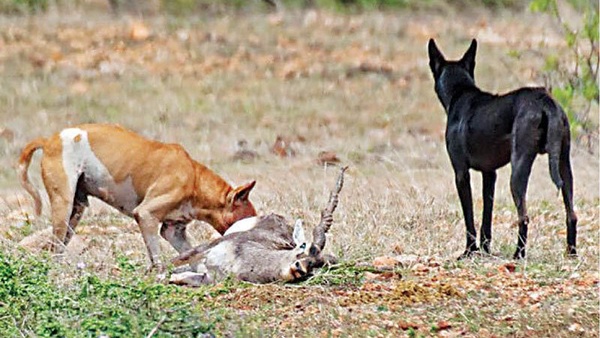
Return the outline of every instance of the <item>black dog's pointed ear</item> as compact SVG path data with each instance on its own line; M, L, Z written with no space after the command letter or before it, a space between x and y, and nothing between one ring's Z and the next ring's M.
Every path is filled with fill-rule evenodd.
M476 57L477 42L476 39L473 39L470 46L463 56L459 62L460 62L463 66L469 73L474 80L475 57Z
M430 39L428 45L428 52L430 61L429 63L431 70L435 76L439 75L441 68L446 62L445 58L439 50L434 40L435 39Z

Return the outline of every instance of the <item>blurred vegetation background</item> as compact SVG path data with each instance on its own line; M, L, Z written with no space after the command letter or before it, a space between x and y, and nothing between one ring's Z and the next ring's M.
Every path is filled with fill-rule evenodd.
M270 10L288 8L313 8L343 10L399 9L406 8L416 9L425 8L439 8L448 6L463 7L477 7L523 9L529 6L530 0L484 0L480 1L474 0L249 0L116 0L0 0L0 12L11 14L28 14L42 12L52 8L79 8L94 5L99 6L103 3L116 13L129 13L148 14L152 13L189 14L195 11L212 11L224 9L253 10ZM572 0L572 2L581 7L588 3L594 5L597 1L581 0Z
M484 8L493 10L516 11L530 10L551 15L562 30L565 41L572 53L571 58L567 59L552 55L546 57L545 76L545 84L565 109L570 121L574 137L592 142L589 136L597 133L597 119L592 116L596 114L599 100L598 72L599 64L598 1L594 0L413 0L218 0L0 0L0 14L25 16L38 14L50 11L67 12L71 10L99 10L111 11L115 16L128 15L142 16L155 15L180 16L191 15L217 15L228 12L265 12L308 9L329 10L351 13L374 10L411 10L415 11L426 10L440 11L450 8L460 10ZM579 22L575 23L565 20L564 12L567 10L580 16ZM514 57L520 57L520 52L514 51Z

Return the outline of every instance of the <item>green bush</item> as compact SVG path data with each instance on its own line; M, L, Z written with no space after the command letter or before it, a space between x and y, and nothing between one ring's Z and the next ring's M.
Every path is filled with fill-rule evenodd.
M188 15L192 13L196 13L199 11L208 11L212 12L219 11L223 11L229 9L237 10L250 5L256 5L255 1L249 2L242 0L223 0L219 1L203 0L160 0L160 7L163 12L174 15Z
M449 5L461 8L466 7L510 8L524 6L525 0L486 0L482 1L470 0L390 0L316 0L312 2L319 7L327 7L344 8L349 7L363 10L376 9L411 8L436 8L434 7Z
M79 337L83 336L96 337L103 335L114 337L146 336L152 329L162 337L177 336L197 336L214 328L214 323L206 321L203 315L209 310L201 307L201 302L204 297L202 289L192 290L174 286L155 283L138 277L130 272L132 264L122 257L118 259L118 264L122 269L122 275L114 280L104 280L92 274L81 271L80 275L67 285L61 285L50 275L59 271L61 267L53 265L47 256L42 258L23 253L19 254L8 254L0 252L0 337L34 336L45 337ZM136 267L137 272L143 267Z
M575 136L589 135L595 131L597 126L592 119L592 115L597 109L599 101L598 71L599 65L599 35L598 27L599 23L598 2L586 0L569 0L568 3L581 14L581 28L577 30L564 21L556 0L533 0L530 4L531 11L549 13L560 23L565 41L571 52L571 56L566 58L560 58L556 55L547 56L545 68L546 76L555 98L563 107L568 115L572 131Z
M0 13L13 14L32 14L46 11L48 7L48 0L0 0Z

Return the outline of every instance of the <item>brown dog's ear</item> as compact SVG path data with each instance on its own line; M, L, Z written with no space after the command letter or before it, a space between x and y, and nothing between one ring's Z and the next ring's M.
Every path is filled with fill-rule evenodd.
M256 181L253 181L236 188L230 193L230 201L232 204L238 202L244 202L248 200L250 191L252 190L256 183Z
M473 39L470 46L463 56L459 62L469 73L471 76L473 80L474 78L475 60L476 55L477 43L476 39Z
M439 76L439 73L442 67L446 62L446 61L443 55L439 50L434 40L435 39L430 39L428 45L428 52L430 61L429 63L431 70L435 77Z

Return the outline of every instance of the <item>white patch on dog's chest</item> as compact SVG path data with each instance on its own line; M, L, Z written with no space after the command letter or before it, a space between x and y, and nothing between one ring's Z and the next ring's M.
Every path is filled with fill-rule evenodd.
M111 175L106 167L94 153L90 145L87 131L77 128L69 128L63 130L60 134L62 145L63 165L71 191L75 191L78 179L83 173L85 188L89 194L98 198L118 209L122 212L129 215L138 204L138 197L134 189L131 176L129 176L123 181L117 183Z

